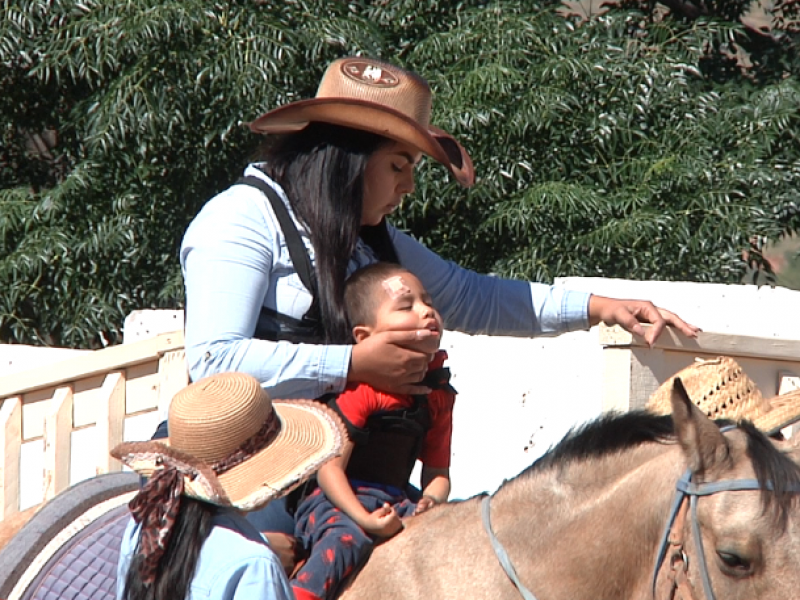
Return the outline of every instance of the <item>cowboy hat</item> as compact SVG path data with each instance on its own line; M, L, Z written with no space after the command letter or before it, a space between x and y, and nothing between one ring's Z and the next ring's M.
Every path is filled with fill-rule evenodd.
M110 454L134 470L149 477L160 470L173 469L179 474L184 495L222 506L233 506L246 511L252 510L286 494L303 482L323 464L341 452L343 441L343 428L337 416L320 403L311 401L273 402L254 377L242 373L220 373L195 382L177 393L170 404L168 422L169 440L121 443Z
M739 364L733 358L720 356L713 359L698 360L663 383L651 396L646 406L647 409L658 414L667 414L671 411L670 398L674 378L680 377L690 398L699 409L711 419L749 420L757 427L769 435L775 434L781 429L800 420L800 389L765 400L754 382L746 375Z
M300 131L312 122L324 122L371 132L411 145L446 166L461 185L468 187L474 183L474 169L468 153L449 133L430 125L432 97L428 83L417 74L379 60L361 57L350 57L333 61L325 71L315 98L293 102L269 111L248 124L252 132L264 134Z

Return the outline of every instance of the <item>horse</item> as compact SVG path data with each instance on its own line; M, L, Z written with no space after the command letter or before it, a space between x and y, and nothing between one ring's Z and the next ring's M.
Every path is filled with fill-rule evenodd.
M747 422L723 432L694 406L677 378L672 398L672 419L639 412L603 416L569 433L557 446L493 494L445 503L407 521L403 533L376 547L365 567L341 594L341 600L387 597L401 599L442 598L571 600L652 599L711 600L772 599L793 597L800 584L800 515L796 498L800 488L800 448L789 442L773 442ZM113 509L100 511L81 536L75 535L28 577L32 584L12 571L4 583L0 577L0 597L20 600L47 598L50 590L66 588L62 573L72 573L68 588L84 590L70 597L113 600L116 553L127 513L121 500L132 495L135 482L128 478L124 494L103 492ZM59 495L32 518L19 534L31 538L41 529L35 522L43 516L59 514ZM8 561L25 550L12 544L0 553L0 576ZM106 538L104 547L86 559L101 534ZM57 532L47 531L48 539L57 537ZM39 559L30 554L24 563Z
M408 521L405 530L388 542L377 546L365 567L341 596L341 600L435 598L439 599L556 600L682 599L689 600L787 599L800 594L800 513L797 501L800 484L799 449L789 442L774 442L746 422L724 433L690 401L678 378L672 393L672 419L639 412L603 417L571 432L553 449L515 478L506 482L492 495L441 505Z

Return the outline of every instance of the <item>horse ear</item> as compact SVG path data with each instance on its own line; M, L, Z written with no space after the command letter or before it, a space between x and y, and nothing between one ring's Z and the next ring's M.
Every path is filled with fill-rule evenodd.
M706 417L692 402L680 378L675 377L671 397L672 415L675 433L687 459L688 465L692 472L697 474L707 472L727 457L728 453L727 443L718 426Z

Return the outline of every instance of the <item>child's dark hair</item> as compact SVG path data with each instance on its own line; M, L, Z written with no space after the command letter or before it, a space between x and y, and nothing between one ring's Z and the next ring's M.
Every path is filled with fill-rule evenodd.
M386 279L395 275L410 272L398 264L386 262L379 262L367 266L356 271L347 279L345 289L345 306L350 328L359 325L373 325L378 307L383 297L375 293L375 289Z

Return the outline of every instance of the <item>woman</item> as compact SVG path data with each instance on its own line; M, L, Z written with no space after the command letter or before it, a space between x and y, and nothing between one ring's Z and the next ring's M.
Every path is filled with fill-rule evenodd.
M117 575L117 600L172 600L181 598L290 600L294 599L281 563L260 533L240 513L260 508L305 481L315 470L342 451L343 429L335 415L320 403L306 401L273 403L254 377L240 373L223 373L198 381L179 392L172 401L169 411L170 444L155 442L131 442L118 445L111 455L150 478L130 504L132 518L123 536Z
M267 135L259 161L246 167L244 179L208 202L188 228L180 252L186 291L185 353L193 380L215 372L235 370L253 374L274 398L315 398L342 391L347 383L363 382L395 394L423 394L431 391L419 384L432 357L419 343L436 332L417 330L383 332L358 345L350 345L343 301L344 280L357 268L381 260L398 262L420 280L443 315L445 328L475 334L534 336L584 329L602 321L641 334L640 320L654 325L646 334L651 344L668 323L692 338L699 329L646 301L618 300L549 286L480 275L446 261L385 221L414 188L414 168L424 154L442 164L465 188L474 184L474 170L468 153L452 136L430 125L431 93L426 80L411 72L375 59L354 57L337 60L327 68L315 98L275 108L249 124L252 131Z

